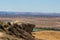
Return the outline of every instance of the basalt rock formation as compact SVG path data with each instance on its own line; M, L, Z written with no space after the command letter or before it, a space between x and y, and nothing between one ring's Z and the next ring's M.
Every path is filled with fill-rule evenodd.
M32 33L31 33L33 29L35 26L34 24L26 23L13 23L13 24L10 22L4 23L6 24L1 24L1 21L0 24L0 39L7 40L35 40L33 36L32 37Z

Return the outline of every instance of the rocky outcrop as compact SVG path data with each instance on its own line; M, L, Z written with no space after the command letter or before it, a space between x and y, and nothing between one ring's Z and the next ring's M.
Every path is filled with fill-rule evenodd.
M4 33L7 36L5 36L7 38L7 40L35 40L34 37L32 36L32 33L31 33L33 29L35 26L34 24L30 24L30 23L13 23L12 25L11 22L7 22L7 23L5 23L4 25L0 24L0 32ZM4 37L2 37L3 39ZM2 35L2 36L4 36ZM0 37L1 38L1 37Z

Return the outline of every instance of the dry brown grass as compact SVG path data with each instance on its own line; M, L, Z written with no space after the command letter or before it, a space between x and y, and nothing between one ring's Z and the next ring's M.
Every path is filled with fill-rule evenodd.
M33 32L33 36L35 36L36 40L39 40L37 39L42 40L60 40L60 31L42 31L38 32Z

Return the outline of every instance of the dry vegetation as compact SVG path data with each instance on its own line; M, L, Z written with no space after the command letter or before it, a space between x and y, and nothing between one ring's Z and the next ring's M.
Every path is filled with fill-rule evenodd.
M60 31L41 31L39 32L33 32L34 37L35 35L36 40L60 40Z

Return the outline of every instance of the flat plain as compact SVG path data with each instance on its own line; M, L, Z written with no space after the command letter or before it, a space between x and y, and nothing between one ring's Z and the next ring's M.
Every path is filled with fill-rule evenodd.
M0 16L0 20L7 21L17 21L24 22L31 23L36 25L36 27L44 27L55 28L59 28L60 30L60 17L21 17L9 18L7 17L3 18L5 17L1 18Z

